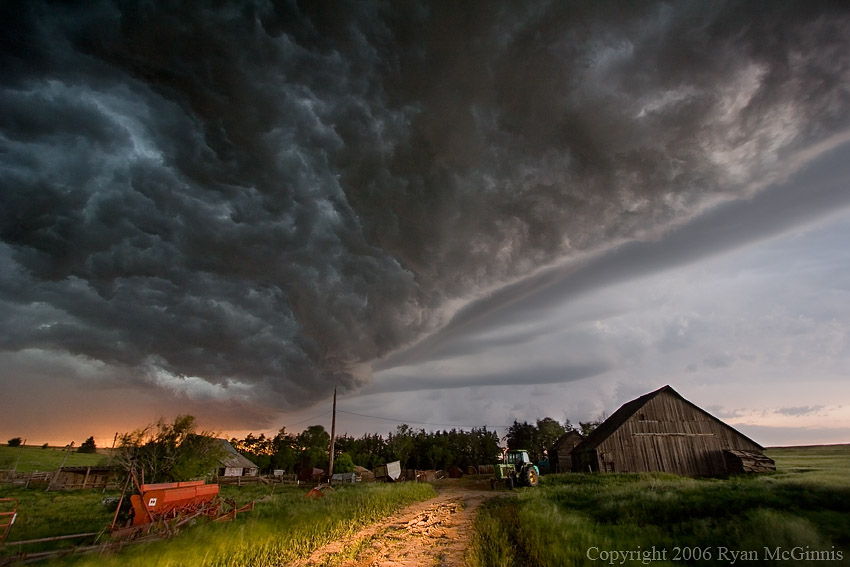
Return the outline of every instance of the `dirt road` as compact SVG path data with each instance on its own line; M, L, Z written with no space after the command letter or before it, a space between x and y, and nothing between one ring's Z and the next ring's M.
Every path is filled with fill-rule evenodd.
M472 521L479 506L485 501L496 496L498 492L475 487L443 485L438 487L438 496L429 500L415 504L381 522L366 527L349 537L316 550L310 557L294 563L292 567L403 567L439 566L444 567L462 567L464 554L469 544Z

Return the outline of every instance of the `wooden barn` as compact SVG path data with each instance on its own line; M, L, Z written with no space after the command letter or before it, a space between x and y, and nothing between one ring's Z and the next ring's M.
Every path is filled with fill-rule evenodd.
M578 431L572 430L563 435L549 448L547 453L549 462L550 470L553 473L570 472L572 468L572 461L571 452L584 438Z
M763 447L725 423L685 399L668 385L625 404L572 450L572 471L577 472L665 472L687 476L709 476L751 470L776 470L773 461L763 455Z
M248 459L240 454L226 439L217 439L221 446L224 455L219 461L217 475L222 477L258 476L258 467Z

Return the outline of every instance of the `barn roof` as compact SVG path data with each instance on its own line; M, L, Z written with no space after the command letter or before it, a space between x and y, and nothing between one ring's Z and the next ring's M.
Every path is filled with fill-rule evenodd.
M572 443L581 442L584 438L581 433L575 430L570 430L564 434L560 437L553 443L552 448L556 448L560 446L565 443Z
M743 438L763 449L762 446L727 424L684 398L668 385L646 394L624 404L620 408L593 431L580 443L573 450L577 452L594 449L618 429L648 402L660 394L666 392L680 399L683 403L687 404L721 424Z
M250 468L257 469L258 466L242 455L238 453L234 447L225 439L215 439L220 443L221 447L225 452L224 456L219 459L220 466L230 468Z

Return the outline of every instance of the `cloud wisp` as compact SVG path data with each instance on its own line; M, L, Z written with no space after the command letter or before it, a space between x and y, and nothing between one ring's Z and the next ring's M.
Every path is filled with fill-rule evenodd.
M33 2L3 4L0 101L0 314L0 349L11 352L58 352L114 368L114 380L140 388L169 389L197 399L230 398L284 410L316 402L336 384L353 391L370 380L372 362L439 330L464 303L550 265L584 257L626 242L652 240L720 202L751 196L790 173L782 167L850 128L850 13L841 7L774 4L765 10L744 1L709 5L650 3L628 8L618 3L353 3L341 8L256 1L222 6L115 3L103 1L72 6Z

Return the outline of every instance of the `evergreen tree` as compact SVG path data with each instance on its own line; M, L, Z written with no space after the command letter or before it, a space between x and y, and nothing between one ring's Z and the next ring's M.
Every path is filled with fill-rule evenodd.
M77 450L78 453L90 453L88 454L96 453L96 445L93 436L91 436L83 442Z

